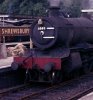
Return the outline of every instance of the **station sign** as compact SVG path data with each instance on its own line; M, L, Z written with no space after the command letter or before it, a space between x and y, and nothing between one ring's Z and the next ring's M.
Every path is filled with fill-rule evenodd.
M0 27L0 36L14 36L25 35L29 35L30 31L30 27L25 27L21 26L23 27Z

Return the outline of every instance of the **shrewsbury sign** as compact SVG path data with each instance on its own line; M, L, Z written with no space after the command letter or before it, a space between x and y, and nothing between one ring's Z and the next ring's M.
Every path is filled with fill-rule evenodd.
M24 35L29 35L30 31L30 27L25 27L21 26L23 27L0 27L0 36L11 36Z

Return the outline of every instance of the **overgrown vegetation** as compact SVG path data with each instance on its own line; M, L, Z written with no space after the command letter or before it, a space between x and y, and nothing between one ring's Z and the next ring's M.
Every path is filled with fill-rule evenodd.
M38 16L45 16L46 14L46 12L49 6L49 2L48 4L47 0L0 0L0 13L3 14L10 14L19 15L23 15ZM76 17L80 15L81 5L81 1L83 0L72 0L72 3L68 5L66 4L68 3L61 3L61 10L66 14L68 14L72 17Z

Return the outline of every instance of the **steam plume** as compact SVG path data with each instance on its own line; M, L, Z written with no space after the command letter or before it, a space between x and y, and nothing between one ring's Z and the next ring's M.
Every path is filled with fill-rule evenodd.
M91 9L92 8L93 10L93 0L89 0L89 8Z
M61 2L61 0L48 0L48 1L50 4L50 6L59 6Z

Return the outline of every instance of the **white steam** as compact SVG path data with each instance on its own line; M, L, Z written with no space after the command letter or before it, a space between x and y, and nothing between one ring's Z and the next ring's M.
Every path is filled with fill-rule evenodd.
M61 1L65 4L64 5L68 7L71 6L72 2L72 0L63 0Z
M93 9L93 0L89 0L89 8L92 9Z
M82 8L85 9L93 9L93 0L82 0Z
M74 0L48 0L48 1L51 7L52 6L60 6L60 4L62 1L64 5L67 6L71 6L71 5L73 1ZM93 8L93 0L81 0L83 10L84 9L88 9ZM77 2L79 1L77 0L76 0Z
M61 0L48 0L48 1L50 4L50 6L59 6L61 2Z
M60 6L61 1L65 6L70 6L72 2L72 0L48 0L48 1L51 7L52 6Z

